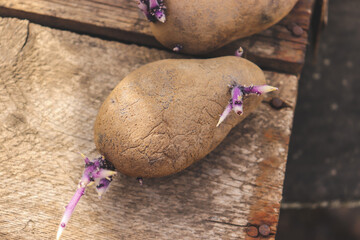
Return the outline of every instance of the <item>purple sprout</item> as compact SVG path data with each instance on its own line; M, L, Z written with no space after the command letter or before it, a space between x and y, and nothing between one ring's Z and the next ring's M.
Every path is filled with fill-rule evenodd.
M144 14L149 21L154 22L159 21L163 23L166 21L165 10L166 8L163 2L163 0L139 0L138 3L138 7Z
M85 169L81 178L79 182L77 190L67 206L65 208L65 212L62 218L58 229L57 236L57 240L59 240L62 233L71 217L74 210L82 195L84 195L86 186L89 186L96 182L96 189L100 198L105 193L109 186L112 180L112 178L116 173L114 166L103 157L98 158L91 161L86 157L82 155L84 157L85 165Z
M242 57L244 52L243 48L241 47L239 47L235 52L235 54L234 55L238 57Z
M217 127L223 122L230 113L233 110L236 114L241 115L243 114L243 98L250 94L255 94L259 95L277 90L277 89L278 88L267 85L260 85L247 87L240 85L235 84L231 86L230 85L231 95L231 99L229 100L229 104L228 104L223 112L220 116L220 118L216 126Z

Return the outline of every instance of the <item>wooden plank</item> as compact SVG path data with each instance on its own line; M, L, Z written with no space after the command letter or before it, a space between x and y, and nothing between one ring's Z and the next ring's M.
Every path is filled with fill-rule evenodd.
M180 57L175 54L164 51L103 40L69 32L51 29L21 20L0 17L0 123L0 177L2 185L0 189L0 239L54 239L65 206L75 190L84 165L78 151L93 157L98 156L93 141L93 125L98 108L110 91L127 74L142 65L159 59ZM259 108L232 131L220 146L206 157L179 174L157 179L145 179L143 187L139 185L135 179L119 174L101 201L97 197L94 189L90 188L80 202L64 234L64 239L116 240L123 239L261 239L248 237L247 229L267 224L271 230L268 239L275 239L289 141L296 98L298 78L293 75L265 72L270 84L279 87L278 91L267 96ZM286 102L287 107L277 110L271 108L268 102L275 96Z
M154 38L147 22L137 8L135 1L123 0L79 0L75 1L55 0L14 0L10 1L4 0L0 0L0 15L28 19L33 22L52 27L69 30L126 42L131 42L152 47L163 48ZM279 23L267 30L248 38L231 43L220 50L206 56L208 57L228 55L232 55L239 46L245 47L248 57L263 68L290 73L300 73L304 60L311 14L313 5L315 0L300 0L290 14ZM299 36L294 36L288 29L290 24L298 24L305 31Z

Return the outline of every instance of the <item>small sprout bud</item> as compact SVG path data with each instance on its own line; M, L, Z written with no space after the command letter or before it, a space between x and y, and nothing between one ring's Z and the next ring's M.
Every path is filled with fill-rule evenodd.
M98 195L100 199L102 195L106 192L109 187L112 180L110 177L110 180L106 178L102 178L99 182L97 186L96 185L96 190L98 194Z
M83 157L83 158L85 162L85 164L89 164L90 162L89 158L87 157L82 153L79 154Z
M233 110L236 114L241 115L243 114L243 106L242 102L238 104L236 104L234 105Z
M137 180L142 187L143 184L143 178L141 177L137 177Z
M166 21L166 17L164 11L159 9L157 9L154 14L157 20L163 23Z
M183 46L179 44L176 44L174 48L172 50L175 52L180 52L178 51L182 50Z
M235 52L235 56L240 57L242 57L244 52L243 48L241 47L239 47Z

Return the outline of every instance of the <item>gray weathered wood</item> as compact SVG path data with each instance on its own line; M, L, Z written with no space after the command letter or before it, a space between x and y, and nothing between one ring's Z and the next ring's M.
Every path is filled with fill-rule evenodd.
M146 63L165 58L175 58L180 56L163 51L113 42L44 27L21 20L2 18L0 23L0 180L2 184L0 191L0 239L54 239L65 206L72 196L82 172L83 162L78 152L97 158L97 154L93 141L93 125L98 108L113 87L129 72ZM297 91L297 76L266 72L269 83L279 87L279 91L267 96L262 106L231 132L222 144L206 157L179 174L159 179L146 179L142 187L132 178L119 174L102 200L98 200L94 188L89 188L76 210L63 235L64 239L92 239L96 240L129 239L245 239L247 225L269 224L272 235L268 238L273 240L277 225L288 146ZM280 110L272 109L267 102L275 95L284 100L289 106Z

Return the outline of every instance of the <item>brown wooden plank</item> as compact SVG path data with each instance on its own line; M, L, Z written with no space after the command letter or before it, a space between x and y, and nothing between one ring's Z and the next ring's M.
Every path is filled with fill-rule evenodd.
M0 15L29 19L30 21L47 26L74 31L127 42L131 42L151 47L162 48L152 35L148 23L144 18L137 8L135 1L123 0L80 0L76 1L54 0L14 0L10 1L4 0L0 0ZM313 4L315 0L300 0L288 16L276 25L271 28L253 36L242 40L238 40L232 43L220 50L206 56L209 57L233 54L239 46L244 46L251 60L266 69L270 69L282 72L295 73L299 73L304 63L305 51L308 37L308 33ZM294 36L288 29L289 24L296 23L306 31L300 36ZM271 48L267 52L266 48Z
M175 54L164 51L103 40L65 31L55 30L17 19L0 18L0 123L0 177L2 185L0 189L0 238L8 240L15 239L54 239L64 209L75 190L84 165L78 151L94 157L98 156L93 141L93 125L98 108L110 91L125 75L142 65L155 60L180 57ZM269 225L271 231L268 239L274 239L277 226L288 147L297 92L297 76L266 71L266 76L270 84L279 87L278 91L267 96L259 108L233 130L219 147L202 160L176 175L157 179L146 179L142 187L132 178L119 174L101 201L97 197L94 189L90 188L82 199L63 235L64 239L114 240L122 239L252 239L246 233L248 227L256 228L264 224ZM268 103L273 96L283 99L289 107L278 110L272 109Z

